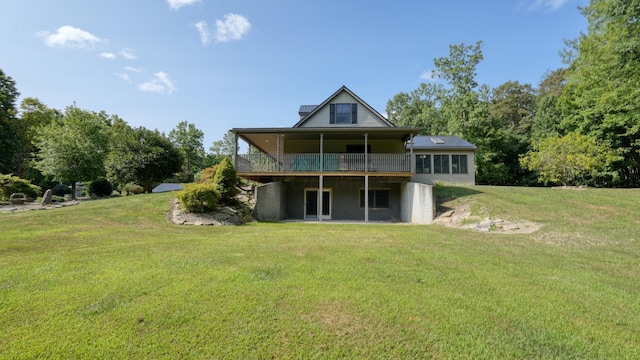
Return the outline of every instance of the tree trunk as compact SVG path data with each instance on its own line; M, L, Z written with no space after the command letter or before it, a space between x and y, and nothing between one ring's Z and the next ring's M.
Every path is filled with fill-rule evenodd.
M76 181L72 181L71 190L71 196L72 200L77 200L76 197Z

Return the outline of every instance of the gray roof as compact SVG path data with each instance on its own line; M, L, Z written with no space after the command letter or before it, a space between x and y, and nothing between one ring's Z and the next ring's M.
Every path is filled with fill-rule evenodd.
M456 150L477 150L476 146L456 136L442 136L428 135L426 136L416 136L413 138L414 144L413 146L414 150L422 150L420 149L429 150L441 149ZM407 149L410 148L410 144L407 144Z
M299 111L299 115L304 116L308 114L314 110L319 106L317 105L301 105Z

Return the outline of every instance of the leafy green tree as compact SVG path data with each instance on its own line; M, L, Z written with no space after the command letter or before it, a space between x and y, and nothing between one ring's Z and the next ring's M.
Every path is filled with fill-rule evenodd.
M574 42L575 57L568 70L568 82L560 99L560 105L565 116L561 125L564 129L590 135L613 147L622 151L622 160L613 165L622 186L640 186L640 116L640 91L638 91L638 81L640 74L640 0L591 0L588 6L581 9L588 22L588 31Z
M18 139L18 148L15 156L16 172L19 176L32 179L33 175L29 175L34 163L34 156L37 151L35 144L35 140L38 129L60 119L63 116L61 112L55 109L50 109L36 98L24 98L20 105L21 112L20 116L16 121L16 135Z
M214 141L211 146L209 150L215 155L228 156L233 156L235 149L235 135L231 131L227 131L221 140Z
M426 135L447 135L447 124L441 114L440 106L445 96L445 92L444 88L441 84L423 83L417 88L410 93L402 92L396 95L392 99L387 102L386 112L390 121L399 126L414 127L418 127L422 128L421 134Z
M172 142L157 130L149 130L143 127L132 128L121 119L112 124L111 149L106 159L105 164L108 180L123 185L133 182L142 185L144 192L151 192L155 182L161 181L182 170L183 160L182 155Z
M547 72L540 83L537 90L536 107L535 114L531 128L531 142L538 141L553 136L558 136L564 134L564 130L561 127L563 116L561 109L558 105L559 98L561 97L567 82L567 69L561 68L556 70Z
M183 168L184 172L190 176L202 169L202 165L205 154L203 144L204 133L200 130L196 128L194 124L187 123L186 121L181 121L169 134L169 139L172 141L182 154L184 159L184 163Z
M44 174L50 175L55 179L61 181L69 181L72 185L72 197L75 198L75 186L77 181L91 181L105 174L104 161L108 153L109 137L109 130L99 114L79 109L74 106L66 107L64 115L59 121L55 121L38 129L36 139L36 146L40 149L39 159L34 166Z
M14 80L0 69L0 150L0 173L11 173L15 172L14 161L14 157L19 145L19 142L15 127L16 114L17 114L15 106L16 101L20 94L16 88L16 84Z
M535 144L535 150L530 151L520 158L521 166L537 172L540 181L547 183L560 183L566 186L587 184L588 179L595 172L604 170L609 163L615 159L615 153L606 146L597 144L595 138L575 133L570 133L562 137L551 137L542 140Z

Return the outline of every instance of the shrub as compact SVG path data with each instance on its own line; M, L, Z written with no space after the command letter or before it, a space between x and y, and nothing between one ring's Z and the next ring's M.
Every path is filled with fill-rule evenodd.
M217 186L220 193L221 202L225 204L231 204L235 202L235 196L239 194L239 190L237 187L238 181L235 169L234 168L229 157L227 157L219 164L214 178L214 182Z
M63 197L65 196L63 195L71 194L71 190L68 184L56 184L52 189L52 195Z
M205 183L203 184L187 184L182 191L178 192L177 197L181 204L181 207L189 212L198 213L214 210L220 197L220 194L217 189L216 185L209 183Z
M123 196L124 195L133 195L142 194L144 191L143 187L134 183L129 183L125 185L124 185L122 189Z
M89 188L90 190L90 194L94 194L99 197L106 197L111 196L113 191L113 187L111 183L107 180L103 178L99 178L91 183Z
M38 186L33 184L29 181L18 177L11 174L0 174L0 198L7 200L14 193L24 193L27 197L32 198L37 198L41 193L41 188Z
M206 168L199 172L196 176L198 182L200 183L213 182L218 168L218 164L214 165L214 166Z

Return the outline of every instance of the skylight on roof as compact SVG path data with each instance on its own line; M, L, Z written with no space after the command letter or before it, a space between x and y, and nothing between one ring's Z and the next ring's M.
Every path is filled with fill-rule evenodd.
M436 144L443 144L445 143L442 139L438 138L432 138L434 137L430 138L431 141Z

